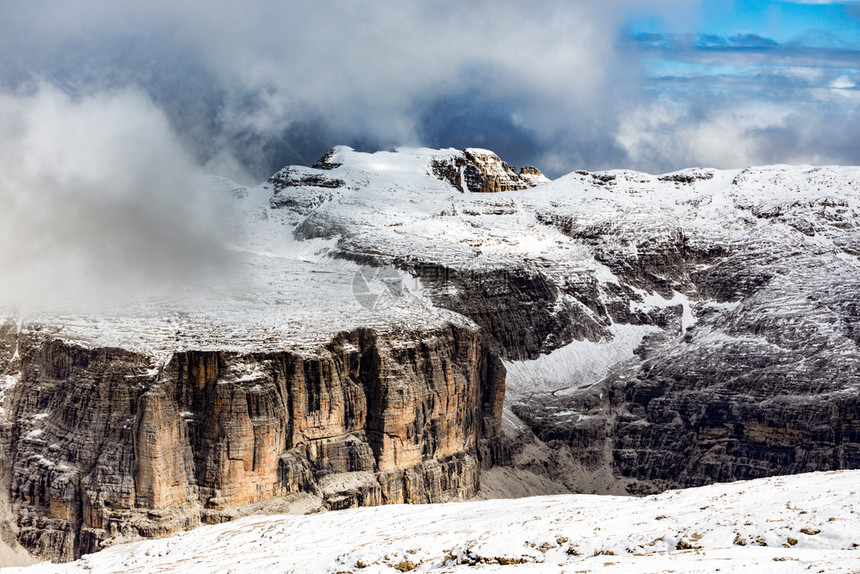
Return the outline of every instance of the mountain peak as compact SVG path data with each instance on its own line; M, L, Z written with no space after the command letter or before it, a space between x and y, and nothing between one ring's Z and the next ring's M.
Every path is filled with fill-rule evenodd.
M360 152L348 146L334 146L311 167L297 166L287 166L272 176L268 181L275 186L276 193L285 187L297 187L304 186L334 188L346 185L354 178L364 180L369 177L373 179L380 175L422 179L427 176L432 176L448 184L463 193L487 193L524 190L551 181L534 166L524 166L518 170L510 166L493 151L477 148L455 149L397 148L393 151L381 151L372 153Z
M463 192L478 192L487 193L527 189L550 181L534 166L524 166L518 171L507 164L494 152L479 148L468 148L447 162L433 162L433 174Z

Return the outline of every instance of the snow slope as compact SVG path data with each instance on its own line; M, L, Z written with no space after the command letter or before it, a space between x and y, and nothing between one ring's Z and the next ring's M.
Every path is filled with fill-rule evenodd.
M533 360L504 362L507 371L506 380L506 392L511 399L523 393L555 392L586 387L601 380L615 367L634 357L633 351L640 345L644 336L659 330L655 326L613 325L610 329L611 337L603 341L574 341L563 347Z
M797 572L860 573L860 471L840 471L764 479L669 492L642 498L586 495L566 495L498 501L451 503L442 505L374 507L304 516L251 517L215 526L204 527L174 537L113 547L66 565L46 564L7 570L8 574L137 573L181 572L188 574L211 572L301 573L344 572L380 573L402 571L429 572L513 571L544 572L756 572L760 574Z
M465 193L433 175L433 164L464 157L460 151L401 148L393 152L363 153L339 146L326 156L327 169L289 166L259 186L247 188L221 181L216 192L235 195L237 265L225 276L201 277L171 295L120 306L29 311L24 318L24 333L32 333L34 324L44 333L85 344L123 347L156 353L189 348L261 349L312 346L329 340L334 333L367 325L382 330L469 320L431 304L421 280L402 273L402 296L371 312L356 299L354 281L364 259L404 269L411 261L465 271L524 269L540 273L561 289L572 276L596 282L600 298L623 283L596 256L594 245L565 233L557 220L600 233L603 251L616 248L637 256L637 237L659 238L683 230L692 245L701 242L733 246L801 225L804 216L820 229L817 235L788 238L804 247L834 250L837 266L860 271L855 238L847 238L837 218L850 219L860 210L860 168L841 167L777 166L724 171L695 169L662 176L625 171L592 173L577 172L531 189L499 193ZM638 291L642 310L666 307L672 293L653 294L650 287ZM582 307L582 315L604 320L574 298L564 294L556 303ZM23 318L7 308L0 315L17 322ZM692 323L694 312L687 304L684 322ZM620 344L618 358L628 357L627 344ZM594 365L589 378L608 368Z

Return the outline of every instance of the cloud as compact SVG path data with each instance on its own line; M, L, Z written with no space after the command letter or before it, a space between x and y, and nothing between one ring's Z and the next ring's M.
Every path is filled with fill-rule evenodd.
M229 241L225 210L195 161L182 147L163 113L138 91L124 90L74 99L51 87L42 86L27 92L0 92L0 224L0 303L31 307L63 303L96 304L131 300L192 283L195 277L227 268L231 259L225 246Z
M691 110L683 111L668 105L656 103L634 109L622 120L618 140L634 163L654 166L658 172L671 171L687 166L718 167L728 168L745 166L751 163L758 163L755 159L755 143L749 135L750 130L763 129L779 124L791 111L777 105L749 104L733 106L723 102L713 102L708 105Z
M761 164L780 163L804 163L814 165L834 164L847 165L860 165L860 150L857 145L857 135L860 131L860 105L851 113L820 113L813 124L803 112L795 112L786 116L780 123L752 130L751 135L757 147L756 152ZM860 104L860 98L853 99Z
M816 45L808 45L799 41L787 43L779 43L771 39L754 34L742 34L730 36L677 34L632 34L626 41L636 44L637 49L648 57L705 66L747 68L761 66L772 67L801 66L813 68L857 68L860 57L860 50L856 47L824 47Z
M132 85L142 90L166 113L176 132L198 161L245 182L258 181L286 163L312 161L336 143L383 148L411 144L442 145L449 135L433 129L432 111L442 102L463 100L477 93L502 105L509 117L500 123L516 122L523 137L522 156L511 158L512 163L534 163L560 135L587 126L616 90L615 70L629 66L618 52L617 31L630 7L671 15L686 12L695 1L645 2L614 0L602 3L549 0L528 4L511 0L496 1L412 3L383 0L369 4L338 0L309 3L256 0L240 4L224 0L177 2L160 0L138 5L109 5L91 0L52 3L11 0L0 7L0 48L6 56L0 63L0 76L7 85L39 78L71 94L85 94ZM524 151L528 142L534 143L532 152ZM498 119L491 110L487 121Z
M799 40L782 44L756 34L738 34L729 36L668 34L643 36L632 34L628 37L638 53L647 55L651 72L645 86L657 97L632 99L630 107L619 112L617 142L626 153L626 166L649 171L669 171L693 165L727 168L769 163L859 163L860 132L853 130L860 93L855 88L860 51L854 48L808 45Z
M692 166L731 168L780 163L821 165L826 164L860 165L860 151L856 145L857 135L860 131L860 98L856 98L854 106L846 111L810 111L789 103L751 101L737 102L726 99L713 98L688 109L680 109L676 106L654 103L633 109L622 119L618 139L633 164L653 166L652 172L666 172Z

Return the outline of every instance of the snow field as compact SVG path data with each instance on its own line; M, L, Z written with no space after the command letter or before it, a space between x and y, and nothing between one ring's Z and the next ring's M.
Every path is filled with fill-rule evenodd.
M117 546L66 565L43 564L23 569L10 569L8 574L141 573L182 572L186 574L209 572L301 573L483 572L673 572L677 573L754 571L758 574L805 572L860 573L860 471L840 471L763 479L668 492L643 498L587 495L569 495L414 506L403 505L365 508L302 516L251 517L220 525L203 527L169 538Z

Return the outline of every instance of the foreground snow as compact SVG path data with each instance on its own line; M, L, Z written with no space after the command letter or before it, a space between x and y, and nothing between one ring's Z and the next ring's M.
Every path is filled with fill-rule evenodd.
M292 572L356 572L435 571L446 572L526 570L532 572L734 572L755 570L757 574L795 572L860 573L860 471L843 471L764 479L669 492L644 498L572 495L421 506L387 506L303 516L252 517L196 530L170 538L114 547L67 565L45 564L8 572L57 573L254 572L258 574Z

